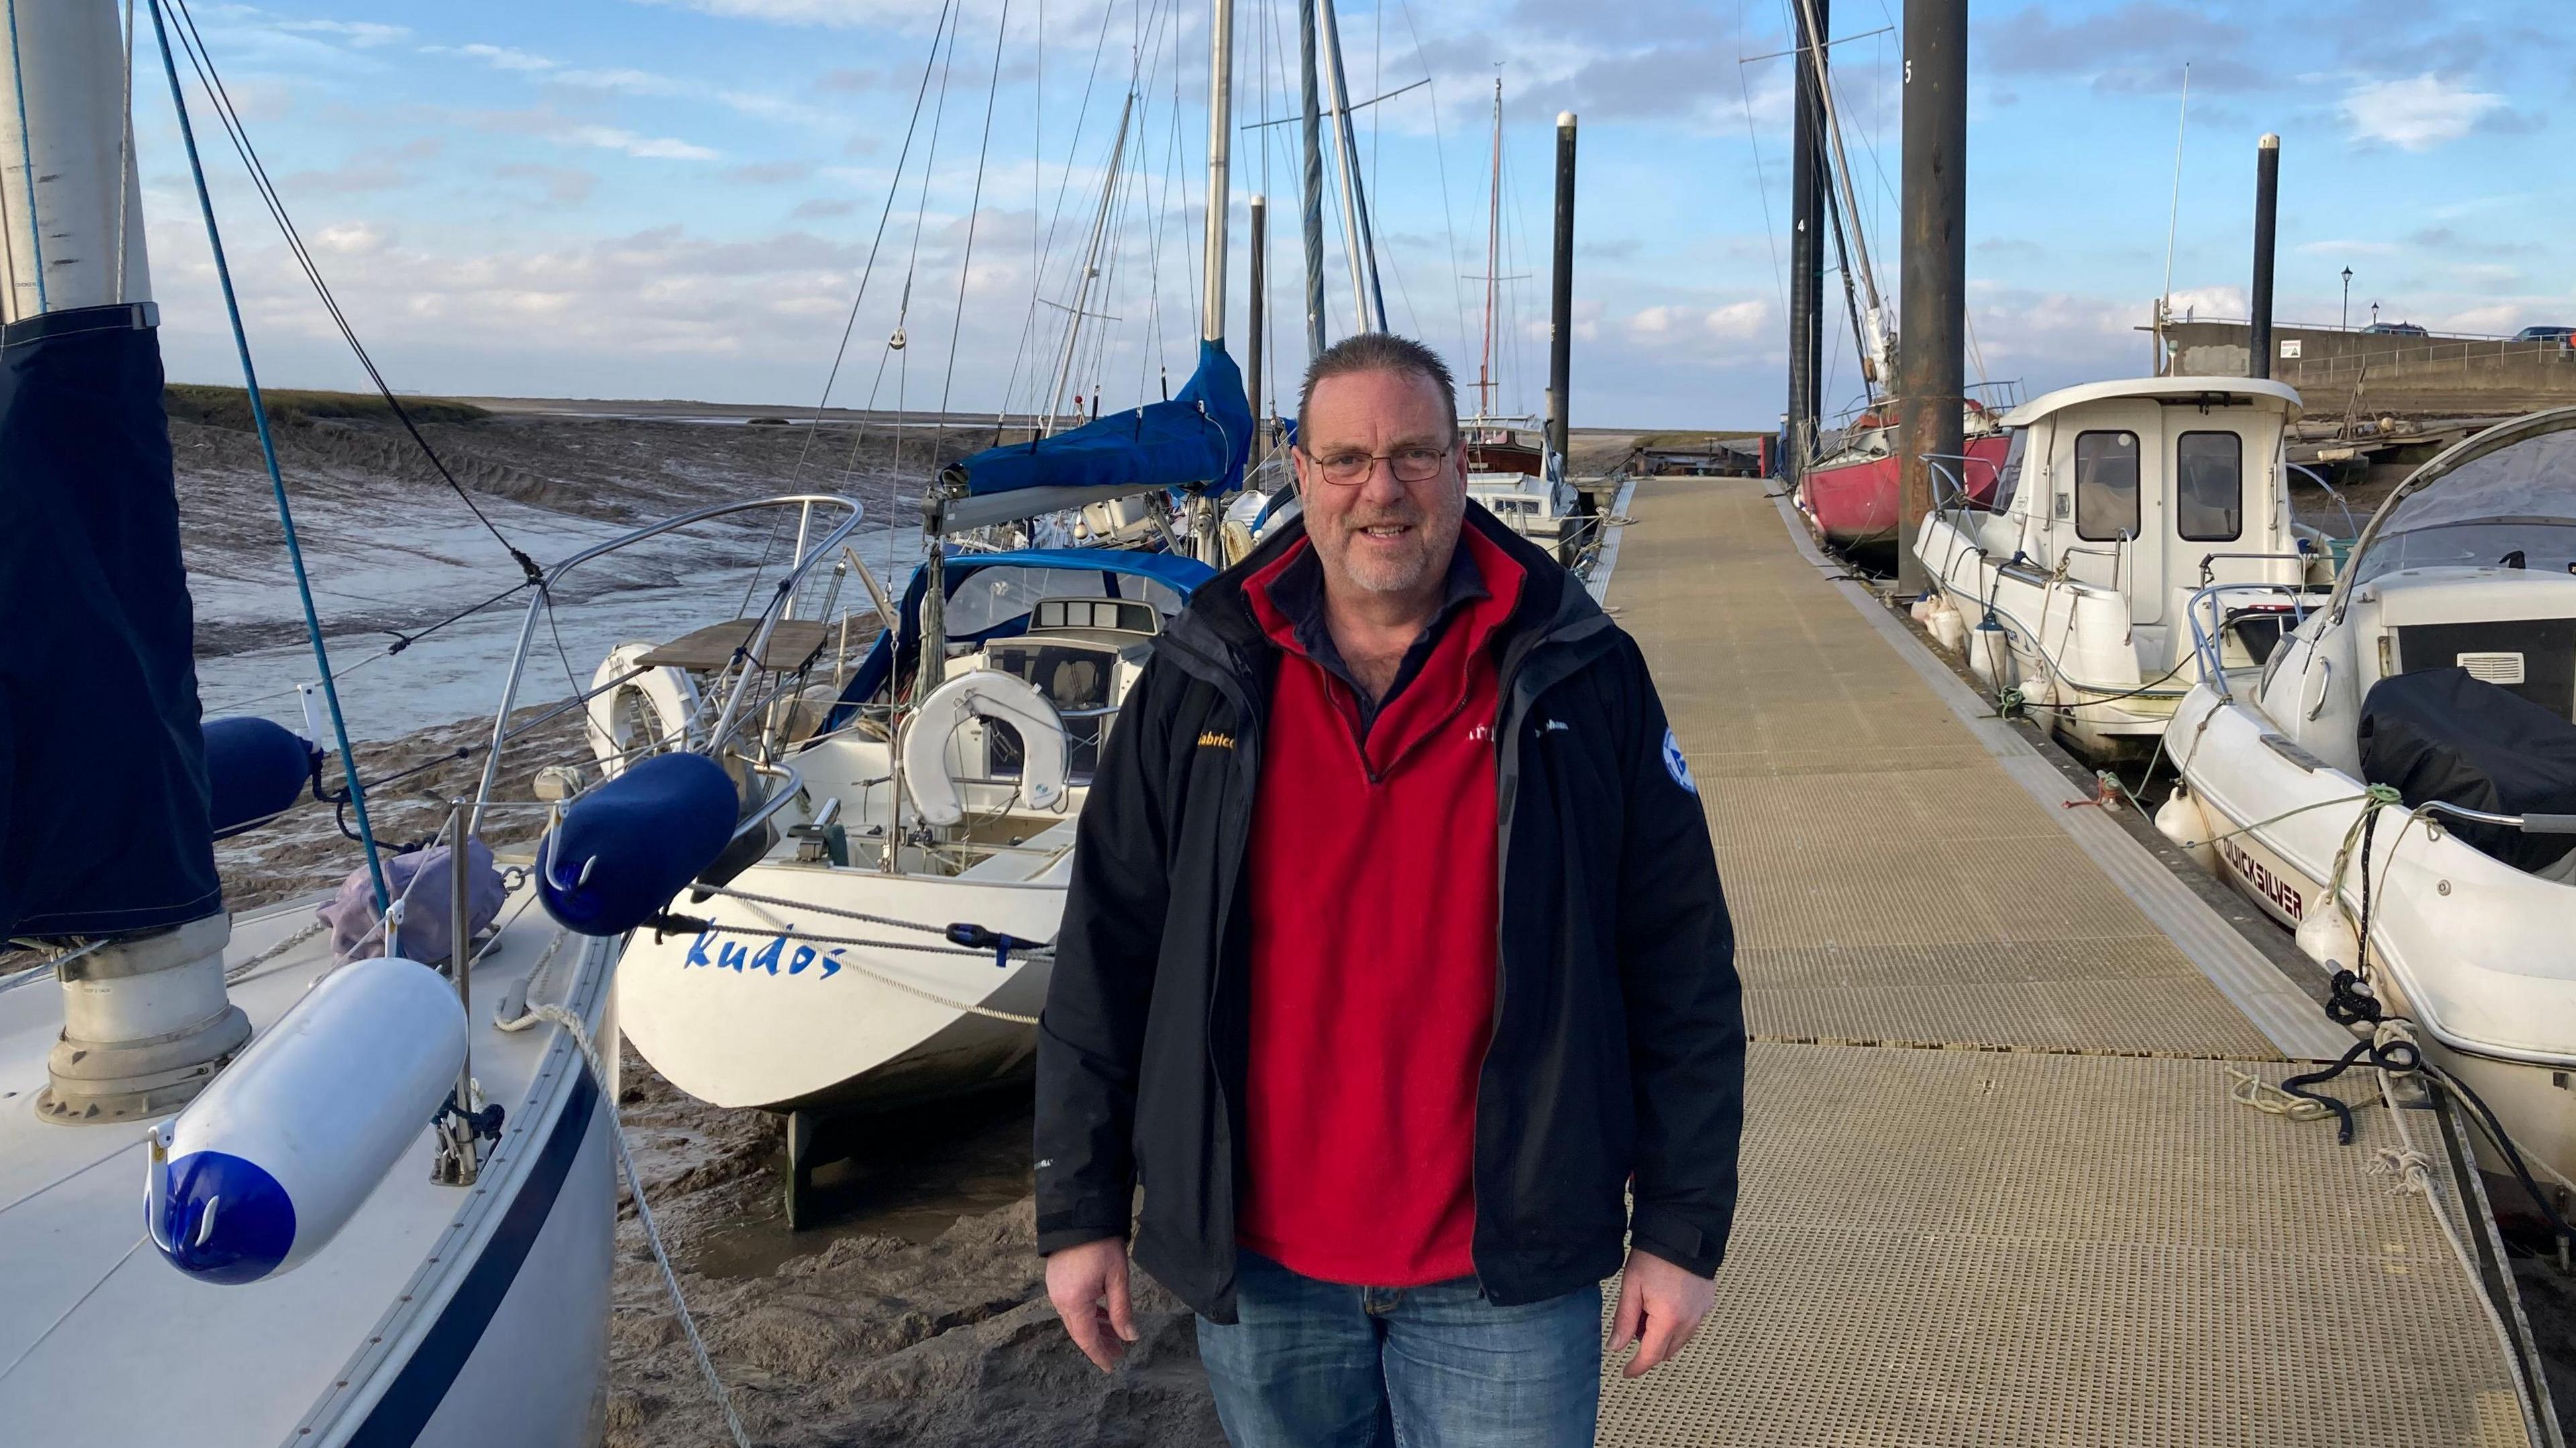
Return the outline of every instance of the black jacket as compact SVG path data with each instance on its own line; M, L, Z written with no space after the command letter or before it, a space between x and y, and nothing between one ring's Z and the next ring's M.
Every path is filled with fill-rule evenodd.
M1502 698L1497 725L1500 915L1495 1023L1477 1092L1473 1258L1486 1296L1503 1305L1541 1300L1596 1283L1620 1268L1624 1227L1636 1246L1703 1275L1720 1262L1736 1202L1744 1040L1732 937L1704 815L1637 646L1550 557L1472 506L1466 517L1528 571L1519 604L1498 634ZM1081 812L1071 885L1039 1036L1036 1091L1037 1227L1041 1252L1128 1233L1136 1186L1135 1260L1201 1314L1232 1322L1248 1041L1246 855L1277 651L1252 618L1242 581L1304 535L1294 524L1195 595L1128 694Z

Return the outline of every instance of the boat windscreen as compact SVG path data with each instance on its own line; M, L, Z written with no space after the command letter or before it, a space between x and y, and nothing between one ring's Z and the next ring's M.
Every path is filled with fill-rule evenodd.
M2576 416L2570 416L2571 426L2526 436L2470 458L2447 471L2402 491L2374 527L2369 545L2353 569L2356 583L2399 569L2434 566L2501 566L2560 572L2576 571Z
M951 639L981 636L1032 612L1040 599L1117 597L1149 601L1165 619L1177 613L1185 602L1175 589L1143 577L1084 569L1007 567L982 568L956 585L945 607L944 624Z

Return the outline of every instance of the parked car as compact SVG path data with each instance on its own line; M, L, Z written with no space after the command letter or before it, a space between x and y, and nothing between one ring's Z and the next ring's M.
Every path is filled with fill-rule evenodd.
M2406 322L2373 322L2361 330L2367 334L2414 336L2429 336L2428 331L2424 327Z
M2565 345L2576 346L2576 327L2557 325L2537 325L2524 327L2514 335L2512 340L2520 342L2545 342L2554 341Z

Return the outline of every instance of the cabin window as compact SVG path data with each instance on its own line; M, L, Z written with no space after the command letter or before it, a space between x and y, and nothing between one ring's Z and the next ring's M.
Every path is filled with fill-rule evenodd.
M2027 428L2015 428L2010 431L2007 453L1998 470L1991 506L1993 512L2000 514L2010 511L2021 475L2029 433ZM1976 480L1972 474L1966 481L1972 486ZM1975 465L1971 463L1962 466L1972 469Z
M2093 542L2137 537L2140 519L2138 438L2128 430L2080 431L2075 440L2075 520L2079 537Z
M2234 541L2241 536L2243 520L2242 438L2233 431L2183 432L2177 446L2176 520L2180 538L2191 541L2212 542Z

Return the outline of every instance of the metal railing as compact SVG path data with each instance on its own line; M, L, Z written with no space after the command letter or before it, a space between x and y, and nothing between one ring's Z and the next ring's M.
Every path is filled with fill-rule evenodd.
M2231 615L2223 610L2220 600L2228 594L2257 594L2288 599L2293 630L2303 622L2311 610L2308 606L2309 591L2303 585L2251 582L2210 584L2194 591L2186 602L2185 616L2192 633L2193 656L2200 682L2211 685L2223 701L2234 701L2224 661L2223 630ZM2210 621L2206 629L2202 622L2204 605ZM2287 630L2281 646L2287 645Z
M745 664L733 681L702 750L712 756L722 751L757 672L748 662L762 657L799 579L821 562L834 557L862 522L865 510L857 500L834 494L791 494L710 505L637 529L577 553L545 570L530 599L506 676L468 826L469 834L479 829L498 778L502 753L510 737L509 722L540 619L553 607L553 591L572 573L597 559L670 532L738 513L793 506L800 509L800 528L815 507L842 508L848 516L803 555L792 560L758 616L759 622L742 653Z

